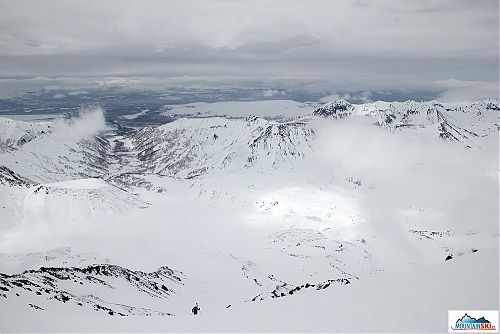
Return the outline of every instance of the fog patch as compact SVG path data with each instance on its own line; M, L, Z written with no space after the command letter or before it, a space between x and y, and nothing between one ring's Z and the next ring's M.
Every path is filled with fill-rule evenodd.
M333 175L336 184L349 187L360 192L360 206L374 234L378 236L378 245L386 237L392 243L400 243L405 245L383 245L391 249L404 249L417 255L418 250L411 247L412 238L407 231L413 229L426 229L434 231L443 231L450 230L460 235L470 232L493 236L498 233L498 151L482 149L466 149L459 143L446 142L422 129L407 129L393 132L377 126L370 120L362 116L341 120L331 121L322 119L316 124L317 132L317 163L310 172ZM348 179L359 183L349 183Z
M451 79L447 80L439 81L438 84L443 86L446 89L439 95L439 100L445 102L459 102L474 101L492 98L498 98L499 94L499 82L468 81L464 81Z
M80 108L77 115L68 119L58 119L54 121L54 129L53 133L58 136L76 138L83 138L92 136L106 129L106 123L104 115L105 111L102 107L97 105L97 106L84 107Z

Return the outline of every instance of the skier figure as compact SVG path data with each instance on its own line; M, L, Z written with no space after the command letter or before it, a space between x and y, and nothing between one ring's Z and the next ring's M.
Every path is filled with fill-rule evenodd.
M200 310L199 305L198 307L198 303L196 303L194 307L193 306L192 311L193 315L197 315Z

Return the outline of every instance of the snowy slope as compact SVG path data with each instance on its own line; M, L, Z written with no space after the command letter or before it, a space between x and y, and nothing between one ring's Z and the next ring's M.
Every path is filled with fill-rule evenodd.
M295 121L280 123L253 117L244 120L240 119L234 120L218 117L214 118L190 119L181 119L156 128L144 128L132 136L132 143L141 161L141 167L161 175L173 175L183 177L193 177L211 171L227 168L240 170L253 167L270 170L289 161L302 158L311 151L310 142L315 131L301 121Z
M0 117L0 153L12 151L29 142L35 138L50 131L51 127L51 122L30 122L16 121L6 118Z
M19 273L29 269L44 267L82 267L91 265L95 263L109 264L109 259L101 257L94 252L79 250L69 247L63 247L61 248L53 249L46 251L26 253L0 253L0 272L11 275Z
M162 267L155 271L150 273L129 270L115 265L103 264L84 267L42 267L37 270L29 270L17 275L10 275L0 274L0 296L11 301L11 307L23 309L26 303L34 310L61 309L65 312L74 312L89 313L96 311L111 315L123 316L130 315L170 315L170 313L160 310L152 310L148 308L133 306L142 303L147 305L151 304L149 299L168 299L182 283L182 273L178 273L167 267ZM159 307L164 307L164 303L157 303Z
M32 134L34 129L43 129L47 131L11 151L0 154L0 197L5 204L0 207L0 212L4 218L0 223L0 228L13 227L25 224L34 228L40 224L59 221L72 222L88 218L122 214L133 208L144 207L148 204L122 189L96 178L105 174L109 163L110 143L103 137L88 131L86 123L84 113L67 124L58 119L55 124L50 122L28 122L7 120L11 131L8 133L4 132L5 137L0 139L7 143L13 132L23 138Z
M253 331L445 331L447 310L459 308L498 309L498 164L498 103L485 101L453 105L435 102L375 103L355 106L338 100L295 120L279 121L254 117L242 118L209 117L180 119L161 126L127 130L113 129L82 137L47 133L0 157L0 190L2 222L0 234L0 330L51 331L133 331L215 331L247 329ZM478 287L482 299L456 294L465 285ZM485 276L461 269L474 264L486 269ZM201 303L201 315L195 319L188 312L195 302ZM33 321L25 322L18 320L27 313ZM379 323L381 313L392 323Z
M8 154L0 154L0 165L3 165L32 180L38 182L54 182L79 178L99 177L104 175L107 165L107 155L109 147L109 142L101 137L84 138L77 140L68 141L55 135L51 134L43 137L37 138L24 145L19 149Z
M0 195L6 205L0 206L0 212L4 218L0 224L1 228L24 225L35 228L41 224L63 221L69 224L95 217L108 217L126 213L134 208L144 208L149 204L127 192L100 179L81 179L77 180L43 184L30 183L11 186L0 185Z
M174 317L115 317L95 316L106 312L97 312L93 315L79 311L79 317L69 312L64 315L44 312L31 307L24 312L29 315L31 321L23 321L15 307L0 315L4 330L35 332L48 330L59 331L72 331L76 329L83 332L106 331L110 330L128 332L163 331L186 332L196 331L211 332L238 331L242 329L253 332L289 331L312 332L372 332L376 331L389 332L411 332L415 331L430 332L447 332L447 311L451 309L497 309L499 304L492 299L470 299L457 292L465 286L475 286L474 294L484 296L498 296L497 267L489 265L498 260L497 250L490 249L476 255L462 258L454 262L430 266L420 266L403 273L381 273L365 284L361 285L348 285L334 289L301 291L290 298L240 304L221 309L211 314L204 313L203 304L201 314L194 320L192 316L179 314ZM472 266L480 266L485 268L484 277L463 269ZM379 321L382 314L385 321Z

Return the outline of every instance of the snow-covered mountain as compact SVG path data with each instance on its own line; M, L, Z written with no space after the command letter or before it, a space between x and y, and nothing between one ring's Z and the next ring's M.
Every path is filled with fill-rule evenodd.
M292 121L281 122L254 117L240 118L209 117L203 118L183 118L158 127L147 127L130 132L126 136L109 134L67 140L50 133L50 122L25 122L1 119L0 124L4 130L1 139L4 143L20 142L15 146L9 146L10 155L0 155L0 163L29 179L39 182L54 182L83 177L106 177L118 165L118 172L125 170L183 177L191 177L202 174L209 170L259 168L264 171L310 155L317 127L314 122L316 118L341 119L351 116L364 116L372 120L375 124L393 131L405 131L410 129L421 132L423 136L435 137L460 143L467 147L481 147L487 138L498 134L498 102L491 100L459 104L444 104L436 102L379 102L355 105L339 99L310 111L311 116L304 116ZM47 135L37 139L34 133ZM32 138L28 142L20 139L28 137ZM124 158L125 164L115 161ZM135 159L133 163L129 158Z
M29 142L7 154L0 155L0 164L36 182L54 182L66 180L71 180L78 177L102 177L106 173L108 161L109 142L105 139L99 136L68 141L64 138L51 134L35 138Z
M132 136L132 145L142 163L141 167L145 168L156 174L163 175L172 175L190 178L211 171L227 168L235 169L256 168L271 170L277 166L302 157L311 152L311 143L314 130L302 121L296 121L280 123L253 117L245 119L229 119L216 117L197 119L181 119L156 128L145 128L140 130Z
M189 311L195 302L200 302L202 330L238 329L234 319L268 319L248 326L255 331L289 328L283 323L303 324L302 330L336 330L328 312L335 310L337 321L345 304L365 322L375 318L363 305L377 304L365 294L376 286L390 287L387 298L397 300L399 294L418 301L415 306L424 316L462 307L453 289L464 283L480 285L480 277L456 278L457 263L473 263L475 259L495 275L498 245L498 101L490 100L458 104L431 102L377 102L357 105L341 100L310 109L292 120L278 121L267 108L264 113L270 117L185 117L157 127L126 128L121 126L99 127L91 133L79 132L78 118L58 132L52 122L24 122L0 119L0 141L5 148L0 157L0 330L34 330L19 320L24 313L42 320L42 330L54 330L52 318L64 315L92 329L124 330L126 316L133 315L142 330L195 330ZM409 289L407 282L418 283L418 273L436 282L433 290L442 302L424 307L421 288ZM380 302L384 308L405 321L409 327L418 329L418 323L395 305ZM474 306L481 309L499 308L497 299L486 297ZM221 112L203 104L214 115L228 113L233 106L225 102ZM58 330L74 330L72 322L61 321ZM441 317L432 317L428 329L437 330ZM498 287L486 282L488 290L498 297ZM278 327L265 315L276 314ZM359 328L346 322L340 328Z
M337 100L326 104L316 109L314 115L328 118L339 119L354 115L363 115L373 118L377 125L393 130L417 129L427 129L433 134L443 139L462 143L468 147L482 146L482 137L498 134L498 114L499 110L498 101L488 100L470 103L452 104L444 104L436 101L424 102L407 101L403 102L378 102L356 105L351 104L344 100Z
M17 121L2 117L0 117L0 153L7 152L14 150L29 142L35 138L48 132L51 130L51 122L29 122Z
M347 116L353 115L355 108L355 106L344 100L336 100L325 104L319 107L314 111L314 115L330 118L337 119L341 119Z

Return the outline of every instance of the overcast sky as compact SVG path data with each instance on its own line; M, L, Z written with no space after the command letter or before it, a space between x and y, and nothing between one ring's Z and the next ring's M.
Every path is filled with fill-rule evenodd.
M418 0L272 1L237 1L221 0L199 1L32 1L0 1L0 76L6 78L16 76L99 76L164 77L170 84L177 78L190 78L225 83L258 82L276 85L303 85L311 89L330 91L401 89L439 90L450 96L467 94L477 97L498 95L499 5L498 0Z

